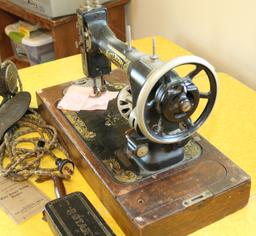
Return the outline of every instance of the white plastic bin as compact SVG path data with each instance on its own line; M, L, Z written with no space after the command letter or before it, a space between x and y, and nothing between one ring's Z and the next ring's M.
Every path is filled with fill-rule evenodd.
M30 38L24 38L22 39L22 43L25 47L26 49L27 55L31 65L44 63L55 59L55 57L53 39L50 33L47 33L39 30L36 32L34 32Z
M19 31L19 22L17 22L17 23L9 25L5 28L5 33L10 37L12 46L16 57L19 59L24 60L29 60L29 61L31 65L40 64L49 61L54 60L55 58L53 39L50 33L47 32L42 30L38 30L34 32L31 33L30 37L24 37Z

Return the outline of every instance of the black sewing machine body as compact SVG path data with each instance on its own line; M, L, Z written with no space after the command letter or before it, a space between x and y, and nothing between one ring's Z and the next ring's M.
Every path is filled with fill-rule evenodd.
M217 86L214 71L203 64L196 64L197 61L193 62L193 57L180 63L180 65L187 64L191 64L195 65L194 70L188 74L185 78L181 78L171 65L167 65L163 62L155 55L150 56L140 52L116 38L110 29L107 24L107 10L103 8L87 9L80 8L78 11L78 23L80 34L80 45L82 54L83 68L85 75L93 80L111 73L111 62L127 73L129 85L122 89L117 100L116 117L120 116L117 111L127 120L125 125L120 129L122 133L121 138L125 133L126 141L126 148L122 147L124 154L120 160L126 159L126 163L132 161L140 169L140 173L146 174L157 172L177 164L184 159L184 147L189 141L191 136L202 124L208 116L214 104L217 92ZM203 96L192 80L194 75L198 74L201 70L205 70L209 80L210 86L210 91L207 98L208 102L200 117L193 124L190 117L195 111L199 103L200 98ZM155 72L159 73L155 79L150 76ZM171 134L176 131L178 134ZM139 110L144 110L142 114ZM183 131L180 130L183 125Z

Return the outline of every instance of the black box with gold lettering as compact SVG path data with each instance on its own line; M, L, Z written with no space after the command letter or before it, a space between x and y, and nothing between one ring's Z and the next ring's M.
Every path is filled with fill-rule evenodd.
M79 192L75 192L66 196L52 201L46 204L44 211L44 216L54 234L64 236L82 235L89 236L111 236L115 235L102 218L83 193Z

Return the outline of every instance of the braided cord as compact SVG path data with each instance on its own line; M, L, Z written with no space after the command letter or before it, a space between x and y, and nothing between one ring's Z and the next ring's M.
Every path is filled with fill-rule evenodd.
M57 167L52 168L42 168L41 163L44 157L49 156L56 162L58 158L54 152L58 150L68 158L69 154L59 142L57 138L57 132L55 128L49 125L47 125L40 115L34 109L29 109L26 115L6 132L4 136L3 141L0 145L0 175L8 178L14 181L23 181L28 179L33 176L47 178L45 177L51 178L55 176L65 179L69 179L71 175L61 174ZM33 148L28 148L24 147L24 143L29 144ZM29 135L34 137L25 137Z

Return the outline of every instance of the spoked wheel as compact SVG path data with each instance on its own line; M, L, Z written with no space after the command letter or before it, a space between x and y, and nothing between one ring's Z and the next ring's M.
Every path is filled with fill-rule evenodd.
M215 70L208 62L201 58L193 56L187 56L174 59L155 70L149 75L138 96L136 107L134 109L132 118L136 117L136 124L143 135L153 142L165 144L172 143L178 143L190 137L205 121L211 112L215 102L217 93L217 83ZM199 90L199 89L194 83L194 79L200 72L205 72L205 76L200 78L209 82L209 91L205 92ZM205 100L206 104L203 110L199 115L196 120L192 121L191 117L196 111L201 100ZM176 68L189 67L193 68L184 76L180 76L177 72Z

